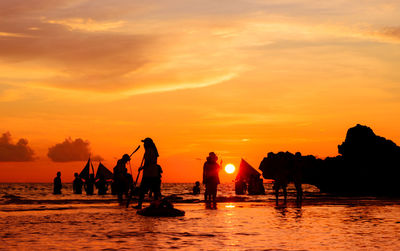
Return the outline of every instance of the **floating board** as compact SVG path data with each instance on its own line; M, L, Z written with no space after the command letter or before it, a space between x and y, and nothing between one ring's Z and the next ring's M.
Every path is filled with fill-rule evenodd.
M181 210L174 208L170 202L160 201L156 202L153 202L150 206L143 209L137 211L137 214L144 216L155 217L171 217L184 216L185 212Z

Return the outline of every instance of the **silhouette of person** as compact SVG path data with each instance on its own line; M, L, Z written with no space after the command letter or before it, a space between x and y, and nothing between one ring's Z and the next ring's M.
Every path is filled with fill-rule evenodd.
M106 180L103 175L100 175L98 180L97 180L95 184L97 189L98 189L98 195L104 195L106 194L108 189L108 185Z
M214 205L215 207L216 205L217 186L220 182L219 177L220 166L217 162L218 158L215 154L214 152L210 152L205 163L204 162L203 173L203 184L205 184L206 189L204 195L205 201L208 205L212 201Z
M193 194L195 195L200 194L200 183L201 182L197 181L196 180L195 185L193 188Z
M246 182L245 183L244 179L240 178L235 181L235 192L237 195L241 195L245 194L247 189Z
M94 185L95 183L94 174L90 174L88 179L85 182L85 186L86 194L89 195L93 195L94 193Z
M158 169L158 184L157 186L158 190L157 190L159 198L161 198L161 191L162 175L163 171L161 166L159 165L157 165Z
M258 194L265 195L265 190L263 182L263 179L262 178L258 178L256 182L257 182L258 190Z
M130 162L130 157L128 154L124 154L120 160L118 160L116 165L113 170L114 173L113 182L114 189L118 197L118 201L122 206L123 200L123 194L125 194L127 198L128 194L129 184L127 178L127 170L126 165L129 160Z
M118 193L117 194L117 189L116 185L117 185L114 179L113 177L113 179L110 186L111 188L111 194L113 195L117 195Z
M161 193L160 189L161 183L161 175L162 169L157 163L157 159L159 156L158 151L152 139L151 138L147 138L141 141L145 144L144 145L145 151L143 159L144 159L144 165L138 169L143 170L143 174L140 186L140 194L138 204L135 208L138 209L142 208L142 203L145 195L149 190L153 191L154 195L154 200L158 200Z
M74 194L82 194L82 189L83 183L81 179L78 174L79 173L74 173L75 178L73 182L73 190Z
M161 189L162 175L163 171L161 166L157 164L159 177L158 182L157 191L159 194L159 198L161 198ZM151 188L149 192L149 197L151 198L154 192Z
M58 170L57 175L54 179L53 195L54 194L61 194L62 185L61 178L61 171L60 173Z
M125 178L125 189L124 191L128 196L130 189L133 189L133 178L131 174L127 172L127 171L126 169Z

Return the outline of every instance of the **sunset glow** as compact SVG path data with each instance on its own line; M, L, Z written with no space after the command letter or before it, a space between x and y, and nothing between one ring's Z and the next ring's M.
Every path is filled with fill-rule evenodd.
M225 167L225 172L229 174L230 174L234 173L236 168L235 167L233 164L227 164Z
M299 0L0 0L0 224L1 250L172 250L400 250L400 0L330 1Z
M163 182L194 182L202 177L202 162L210 151L214 151L227 162L238 163L242 157L257 166L270 151L288 151L325 157L338 155L337 146L343 141L348 128L358 123L370 126L378 134L400 143L400 47L400 3L396 0L380 1L376 0L360 3L335 0L311 3L305 0L261 1L160 1L148 3L144 1L113 1L96 1L76 0L72 1L28 0L24 1L0 1L0 135L7 134L3 141L6 150L11 145L23 151L20 155L0 160L0 182L47 182L53 179L57 170L62 172L63 181L72 181L74 172L80 171L86 162L84 156L70 158L56 145L84 147L84 154L98 157L107 168L112 169L123 154L132 152L144 137L153 137L159 151L159 161L164 171ZM131 165L135 176L143 154L142 148L133 157ZM221 176L222 182L231 182L231 176ZM18 146L19 139L24 139L22 146ZM49 154L49 149L61 150Z

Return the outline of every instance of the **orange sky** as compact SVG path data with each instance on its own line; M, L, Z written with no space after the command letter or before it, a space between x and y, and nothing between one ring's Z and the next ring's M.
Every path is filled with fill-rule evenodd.
M400 25L400 3L396 0L389 1L371 0L361 3L338 0L323 2L300 0L261 1L257 0L227 1L197 1L67 0L17 0L0 2L0 134L10 132L13 145L21 138L28 139L28 145L35 153L33 161L18 162L0 161L0 182L50 182L59 169L63 174L63 181L72 181L73 172L82 170L85 161L55 162L47 157L48 149L68 138L88 141L93 155L100 155L110 170L123 153L133 151L144 137L153 138L159 150L165 182L193 182L201 179L202 165L209 151L214 151L227 163L239 164L241 156L256 168L269 151L298 151L323 157L337 155L337 145L344 140L347 129L359 123L370 126L378 134L400 143ZM137 168L143 153L142 148L133 159L133 167ZM229 182L236 176L221 173L222 181Z

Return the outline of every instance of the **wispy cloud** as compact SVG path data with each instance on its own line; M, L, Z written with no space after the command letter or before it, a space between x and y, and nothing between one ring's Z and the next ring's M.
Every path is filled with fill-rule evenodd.
M387 40L397 41L396 42L400 43L400 26L395 26L393 27L384 27L375 32L371 33Z
M0 32L0 37L27 37L27 35L15 33L4 32Z
M313 46L325 47L325 52L330 52L326 41L331 41L331 45L340 43L341 47L353 48L356 42L398 43L400 35L399 28L386 25L391 19L386 20L383 13L395 13L398 8L397 4L383 5L373 1L367 7L349 3L347 8L343 8L343 0L310 5L309 1L275 1L267 2L254 0L236 1L228 5L226 1L217 2L207 1L200 4L195 1L182 2L178 1L170 1L150 4L121 0L111 6L104 0L93 3L89 1L62 2L58 4L44 0L30 0L26 2L18 0L15 5L3 3L0 6L12 13L5 16L5 21L0 26L0 64L13 69L14 74L0 74L0 82L7 84L18 83L18 87L35 86L44 90L52 90L79 93L83 95L91 94L100 98L107 97L124 97L138 94L198 88L219 84L238 77L248 69L256 69L282 45L291 46L300 53L302 48ZM371 13L378 22L369 21L360 12L367 9L376 10ZM291 54L281 54L278 60L287 62L298 59ZM32 72L28 65L40 66L42 77ZM326 14L330 19L320 18ZM192 4L200 8L191 8ZM132 14L126 10L132 8ZM20 76L28 76L24 80Z
M123 26L126 22L121 20L117 21L96 21L90 18L86 19L80 18L69 18L71 19L57 20L45 20L45 22L47 22L51 24L58 24L66 26L69 30L73 31L74 30L78 30L91 32L108 31L114 30Z

